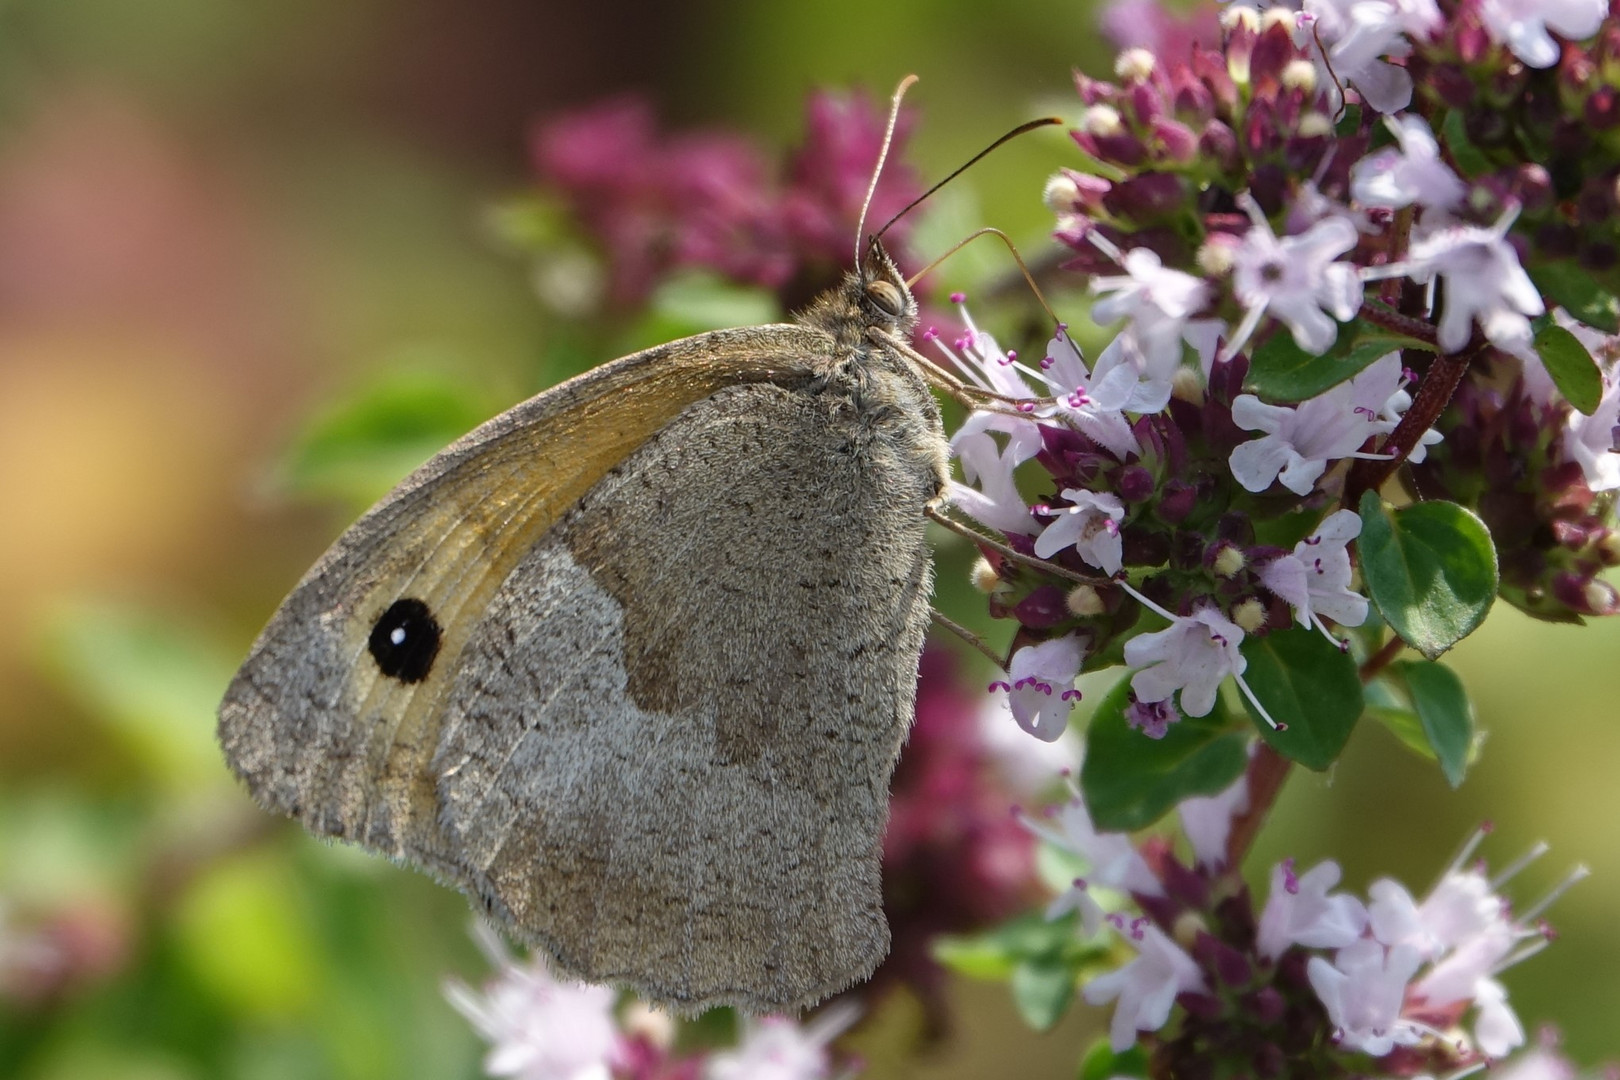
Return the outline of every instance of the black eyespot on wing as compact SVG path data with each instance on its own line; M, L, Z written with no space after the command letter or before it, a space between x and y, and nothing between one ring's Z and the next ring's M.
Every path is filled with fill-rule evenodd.
M419 682L429 674L441 644L442 631L427 604L416 598L403 598L394 602L375 623L370 635L368 645L370 652L383 674L406 683Z

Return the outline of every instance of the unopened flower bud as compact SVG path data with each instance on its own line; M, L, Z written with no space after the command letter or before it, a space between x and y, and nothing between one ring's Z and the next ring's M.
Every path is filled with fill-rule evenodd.
M1296 126L1296 134L1302 138L1311 138L1326 137L1334 134L1334 126L1330 117L1323 113L1316 111L1309 111L1300 116Z
M1247 561L1241 548L1235 545L1222 543L1210 563L1212 571L1217 575L1224 578L1231 578L1246 568Z
M1220 277L1230 273L1234 264L1234 255L1238 240L1226 234L1213 234L1198 250L1195 258L1198 266L1207 276Z
M667 1049L673 1045L677 1027L670 1014L662 1010L633 999L626 1005L622 1020L623 1031L633 1038L638 1036L655 1048Z
M1259 29L1260 23L1257 11L1253 8L1246 5L1235 5L1224 10L1221 14L1219 21L1223 30L1231 31L1239 28L1256 33Z
M1105 609L1101 596L1093 586L1081 583L1071 590L1066 596L1066 607L1074 615L1080 617L1088 617L1101 614Z
M1175 921L1172 928L1171 936L1177 944L1190 951L1193 949L1198 939L1199 934L1207 930L1207 926L1203 917L1195 911L1184 911Z
M1301 57L1290 61L1284 66L1280 80L1284 88L1310 94L1316 89L1317 77L1315 65L1311 61Z
M1260 16L1260 27L1262 32L1268 31L1277 26L1282 26L1291 33L1300 23L1300 13L1281 5L1267 8Z
M974 588L982 593L989 594L999 585L1001 580L999 575L988 559L981 555L975 562L970 572L970 579Z
M1097 104L1087 109L1082 117L1080 126L1085 132L1094 136L1103 137L1119 135L1122 131L1121 117L1118 111L1111 106L1104 104Z
M1597 543L1594 549L1596 554L1606 567L1620 565L1620 533L1609 529Z
M1198 407L1204 403L1204 389L1201 376L1195 369L1183 366L1177 369L1172 377L1171 387L1172 397Z
M1266 607L1256 597L1250 597L1233 606L1231 613L1231 620L1247 633L1254 633L1265 625L1267 616Z
M1057 214L1070 213L1080 198L1079 187L1067 171L1060 171L1049 178L1043 191L1043 202L1048 209Z
M1156 59L1153 53L1146 48L1134 47L1125 50L1119 54L1114 67L1115 76L1124 81L1136 81L1148 79L1155 69Z

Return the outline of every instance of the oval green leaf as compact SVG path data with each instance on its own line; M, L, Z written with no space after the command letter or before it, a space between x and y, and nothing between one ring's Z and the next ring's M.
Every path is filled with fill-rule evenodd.
M1438 759L1444 775L1453 788L1459 787L1464 777L1473 745L1474 721L1472 708L1461 680L1453 671L1443 665L1430 661L1408 661L1393 665L1405 680L1428 743Z
M1297 403L1316 396L1349 379L1389 353L1410 347L1432 351L1432 347L1418 340L1393 333L1364 320L1340 324L1335 344L1324 354L1316 355L1301 349L1290 334L1279 329L1254 351L1244 388L1271 403Z
M1457 504L1443 501L1422 502L1397 510L1388 509L1375 492L1365 492L1359 506L1363 527L1358 546L1362 575L1371 599L1391 628L1426 657L1433 661L1480 625L1494 600L1498 584L1496 554L1489 532L1477 516Z
M1207 717L1185 717L1170 726L1164 739L1154 740L1127 726L1123 713L1130 700L1129 681L1123 679L1099 706L1088 728L1086 755L1079 782L1096 828L1107 831L1129 831L1148 826L1187 797L1215 794L1229 786L1243 771L1247 761L1245 736L1235 728L1220 700Z
M1572 260L1539 263L1528 270L1533 282L1544 295L1583 323L1609 334L1620 332L1620 300L1597 283L1592 274Z
M1271 717L1286 729L1273 729L1245 696L1246 705L1263 739L1281 754L1315 771L1325 770L1337 759L1364 708L1362 689L1354 660L1316 631L1298 628L1246 639L1241 650L1247 662L1244 679Z
M1060 958L1045 957L1023 960L1012 972L1011 986L1014 1002L1022 1018L1034 1030L1044 1032L1055 1026L1072 1000L1076 983L1076 972L1070 964Z
M1560 392L1572 406L1585 415L1592 415L1599 403L1602 393L1602 377L1596 362L1586 348L1572 332L1554 323L1542 328L1534 337L1534 348Z

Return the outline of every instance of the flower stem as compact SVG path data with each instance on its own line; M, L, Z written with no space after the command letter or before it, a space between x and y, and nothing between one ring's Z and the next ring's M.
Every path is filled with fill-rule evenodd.
M1245 810L1234 817L1226 848L1226 865L1234 874L1238 871L1247 852L1276 799L1293 763L1262 741L1247 766L1248 805Z
M1357 674L1364 685L1375 677L1406 647L1406 642L1398 635L1392 634L1390 638L1380 647L1378 651L1361 664Z
M1247 768L1248 802L1247 809L1234 817L1226 848L1227 866L1235 874L1277 797L1293 763L1266 743L1261 741ZM1377 652L1360 666L1358 673L1361 683L1367 683L1388 665L1407 644L1397 635L1392 635Z
M1436 355L1416 388L1412 404L1380 449L1387 459L1359 459L1351 469L1344 491L1343 505L1355 510L1364 491L1377 491L1401 465L1451 400L1473 360L1484 352L1488 345L1479 338L1460 353ZM1396 319L1406 318L1392 313Z

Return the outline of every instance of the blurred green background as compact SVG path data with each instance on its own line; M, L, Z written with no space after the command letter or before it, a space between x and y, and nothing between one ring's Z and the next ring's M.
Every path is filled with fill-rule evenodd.
M355 474L319 469L319 438L353 419L343 405L376 394L456 400L440 439L604 356L577 355L555 336L530 284L531 265L493 228L494 209L529 186L527 134L539 118L629 88L647 93L672 127L730 125L782 147L798 133L804 93L814 85L862 85L882 95L907 71L921 74L912 161L937 177L1012 123L1052 108L1073 113L1069 67L1106 72L1111 61L1086 6L1054 3L557 4L515 0L145 0L0 0L0 864L0 973L31 970L17 926L50 932L53 981L0 981L0 1075L28 1078L472 1077L482 1046L439 994L443 976L482 977L461 898L406 870L316 841L257 812L226 773L212 741L212 707L233 667L278 600L376 488L437 447L394 445ZM1512 890L1526 902L1579 861L1597 871L1551 913L1562 940L1505 978L1526 1025L1557 1019L1576 1058L1613 1054L1620 992L1620 794L1614 781L1620 626L1544 627L1505 610L1455 653L1491 737L1460 793L1370 724L1334 774L1294 778L1254 859L1339 857L1354 888L1389 873L1422 890L1479 818L1497 823L1485 852L1499 866L1539 838L1555 846ZM1103 1017L1083 1008L1046 1036L1023 1030L1002 986L961 984L957 1039L910 1065L885 1040L908 1021L884 1014L864 1044L874 1075L981 1076L1066 1077ZM927 240L963 225L998 224L1042 249L1041 184L1067 146L1059 134L1009 146L943 202ZM956 577L946 594L954 613L981 626Z

